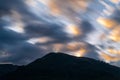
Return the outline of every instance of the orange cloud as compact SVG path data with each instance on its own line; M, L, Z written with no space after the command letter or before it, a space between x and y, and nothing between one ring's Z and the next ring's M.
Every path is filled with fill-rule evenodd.
M119 3L120 0L110 0L111 2L116 4Z
M69 24L66 28L67 32L73 35L74 36L82 35L82 33L78 26L73 24Z
M86 48L87 45L85 43L81 42L70 42L72 43L68 43L66 46L67 49L71 51L76 51L80 49L81 48Z
M80 48L79 50L74 52L74 56L78 57L82 57L89 51L85 48Z
M108 48L107 51L112 54L116 55L120 55L120 50L117 50L112 48Z
M65 14L68 14L66 16L71 14L70 10L73 11L73 13L79 12L80 10L85 10L87 7L88 6L88 2L92 1L92 0L52 0L52 1L49 1L48 5L50 7L50 9L53 15L56 15L56 14L64 14L65 15ZM69 10L69 9L71 9Z
M61 12L58 7L54 2L54 0L52 3L52 0L49 4L50 8L52 14L57 15L55 14L60 14Z
M100 56L100 58L107 62L116 62L120 60L120 56L112 56L105 53L101 53Z
M67 46L66 47L68 51L72 52L73 55L78 57L82 57L83 56L89 51L87 47L87 44L86 44L82 42L74 42L67 44Z
M120 26L117 26L117 27L113 29L109 37L110 39L116 42L120 42Z
M118 24L115 20L106 18L99 17L97 20L97 22L104 26L105 27L109 29L110 29L118 25Z
M63 49L64 45L65 44L56 43L58 44L53 44L52 48L53 46L53 51L55 52L59 52Z
M72 55L77 57L81 57L85 55L89 50L86 43L80 42L71 42L67 44L59 44L61 43L54 44L52 45L53 49L54 52L58 52L61 51L66 52Z

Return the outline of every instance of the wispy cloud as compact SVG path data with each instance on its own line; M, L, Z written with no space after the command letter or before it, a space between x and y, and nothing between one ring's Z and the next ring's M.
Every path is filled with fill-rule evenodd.
M120 57L119 50L119 41L120 43L119 34L119 30L120 32L119 26L120 18L119 14L120 12L118 5L119 7L119 0L102 1L96 0L43 0L11 0L13 1L7 0L1 0L0 3L0 62L3 63L25 64L45 55L46 54L43 54L51 51L59 51L69 53L70 55L74 55L80 57L80 56L84 56L93 58L98 59L98 58L103 60L107 62L118 62L119 64ZM108 48L112 48L112 50L110 49Z

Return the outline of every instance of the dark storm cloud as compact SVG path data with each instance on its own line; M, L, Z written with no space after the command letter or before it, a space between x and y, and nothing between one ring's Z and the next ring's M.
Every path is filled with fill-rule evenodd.
M118 9L116 9L112 15L111 18L115 20L115 21L119 23L120 21L120 10Z
M34 60L43 56L44 55L46 55L42 53L46 53L44 51L40 49L36 46L28 43L19 43L21 44L17 44L13 46L9 46L8 49L6 47L8 54L9 52L9 56L4 57L0 57L0 62L5 63L11 62L10 63L21 65L26 64L27 64Z
M23 9L23 5L22 1L24 0L0 0L0 10L1 14L0 12L1 16L2 14L6 14L10 13L11 10L16 8L20 8L20 5Z
M10 62L18 64L20 64L19 60L20 61L23 60L22 62L24 65L24 62L28 59L24 58L26 59L23 59L25 54L27 56L30 58L31 54L33 54L33 51L38 53L38 52L37 48L27 43L25 44L26 37L23 35L15 32L11 30L5 29L1 27L0 30L0 52L5 52L9 54L11 56L7 56L7 54L4 55L8 57L2 57L2 53L0 53L1 57L0 55L0 62ZM27 50L29 54L27 54L25 50Z
M36 46L25 42L21 43L20 43L16 45L12 46L11 47L13 48L9 49L8 53L9 51L9 55L10 53L11 55L5 59L1 60L4 62L11 62L15 64L27 64L32 61L43 56L44 54L43 53L45 52Z
M68 41L71 39L66 35L68 34L63 31L63 27L56 24L44 23L46 24L31 24L26 27L25 26L26 34L32 38L36 37L40 38L38 37L45 37L43 36L48 37L49 37L53 39L54 41L53 40L54 44L56 42L62 42L63 43Z
M82 20L80 24L79 25L80 30L82 31L82 35L77 36L76 39L77 40L78 38L79 41L83 41L84 42L87 36L87 35L91 34L92 36L91 32L95 30L92 24L87 20ZM74 38L73 40L75 40Z
M8 22L4 21L5 20L0 19L0 29L3 29L4 26L7 26Z
M97 48L95 46L88 43L87 42L88 53L84 56L87 57L92 58L98 60L99 60L99 56L96 51L97 51Z
M11 12L11 10L15 10L23 12L24 10L26 13L27 9L25 3L24 5L24 0L0 0L0 10L1 12L4 11L2 12L7 14Z
M0 29L0 56L1 54L0 58L0 62L4 63L8 63L8 62L16 64L26 64L37 58L42 56L43 54L42 55L43 50L42 50L36 46L28 43L25 41L28 39L25 34L23 34L15 32L12 30L6 28L7 24L9 27L9 22L8 25L5 21L1 20ZM9 53L9 57L8 55ZM6 54L3 54L4 53Z
M26 34L31 38L34 38L39 37L37 38L41 37L45 37L43 36L48 37L49 37L53 39L53 41L49 42L50 44L53 43L66 43L70 41L75 40L75 37L73 38L69 37L67 33L64 31L64 27L57 24L47 23L48 22L41 24L36 24L32 23L34 24L29 24L29 25L25 27ZM92 24L91 24L87 21L82 21L80 25L79 26L81 27L79 27L82 31L84 35L81 36L81 35L77 37L76 38L81 38L81 39L91 32L93 29L94 31Z
M24 35L20 34L8 29L1 28L0 31L0 43L4 44L2 43L7 44L14 44L14 43L22 41L26 39Z
M26 42L27 38L28 39L25 35L26 34L21 34L8 29L5 27L4 28L5 24L1 24L0 30L0 56L1 54L0 58L0 62L4 63L11 62L15 64L26 64L30 62L35 59L40 57L43 56L43 50L39 48L35 45L33 45L29 43ZM5 55L1 53L2 52L8 53L6 54ZM9 56L6 55L10 54L9 55ZM5 56L2 56L3 55Z
M80 27L82 30L84 34L85 32L85 34L89 33L94 30L93 26L92 25L89 21L82 21Z
M12 62L14 63L17 64L19 63L20 64L25 64L30 62L34 60L35 59L42 57L44 55L44 51L40 49L36 46L28 43L21 43L23 44L18 44L17 48L14 48L9 52L13 54L12 57L11 55L9 59L11 60L7 60Z

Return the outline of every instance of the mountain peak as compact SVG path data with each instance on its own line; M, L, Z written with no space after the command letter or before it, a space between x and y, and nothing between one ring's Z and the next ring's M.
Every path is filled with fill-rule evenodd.
M60 52L51 52L49 53L43 57L38 59L33 62L34 63L38 63L42 61L44 61L48 62L46 61L51 62L60 62L61 64L62 61L67 63L71 63L75 61L76 62L81 62L79 63L83 62L87 62L94 61L92 62L96 61L94 62L98 61L90 58L84 57L75 57L75 56L64 53ZM30 64L32 64L31 62Z
M119 78L120 72L120 68L115 67L110 65L93 59L82 57L80 58L76 57L66 54L59 52L51 52L43 57L29 64L23 68L16 71L11 74L11 73L7 76L4 77L8 79L4 79L6 80L108 80L120 80L120 76ZM37 76L37 79L36 78Z

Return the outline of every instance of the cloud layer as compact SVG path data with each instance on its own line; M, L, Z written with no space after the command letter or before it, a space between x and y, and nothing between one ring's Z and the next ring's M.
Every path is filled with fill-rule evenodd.
M120 40L119 37L119 25L120 19L119 15L120 11L118 5L119 7L119 1L117 2L111 1L111 0L107 2L105 1L91 0L77 1L79 0L72 1L74 0L52 0L54 1L48 0L10 0L1 0L0 3L0 62L3 63L11 63L20 65L25 64L27 64L34 60L43 56L47 53L53 51L58 51L65 52L71 55L74 55L79 57L83 56L90 57L95 59L99 59L103 60L107 62L116 62L113 64L119 66L120 55L119 52L119 45L118 45Z

